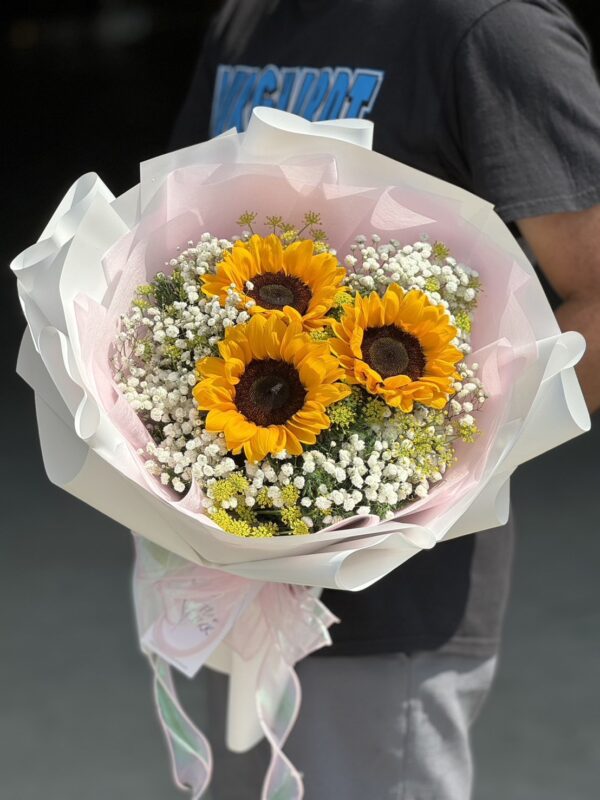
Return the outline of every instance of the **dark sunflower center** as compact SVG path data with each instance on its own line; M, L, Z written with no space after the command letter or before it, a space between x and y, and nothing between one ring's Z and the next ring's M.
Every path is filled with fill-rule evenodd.
M284 424L298 411L303 407L306 395L306 391L293 364L274 359L254 360L248 364L236 388L235 403L238 410L250 421L262 427L277 424Z
M363 337L362 351L365 362L380 374L382 378L386 378L402 374L416 380L424 374L426 363L425 355L418 339L400 328L393 325L365 329Z
M280 309L287 305L294 308L301 314L306 313L312 294L310 288L296 276L286 275L283 271L273 273L264 273L256 276L252 279L253 289L247 291L248 296L252 297L261 306L268 309Z
M290 288L281 284L274 284L268 284L261 287L258 293L260 299L263 303L267 303L271 305L281 307L292 304L294 301L294 293Z

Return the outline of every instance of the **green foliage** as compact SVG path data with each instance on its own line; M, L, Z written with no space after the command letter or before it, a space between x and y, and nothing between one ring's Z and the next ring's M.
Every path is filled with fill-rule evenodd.
M187 297L185 290L184 279L180 269L175 269L170 277L162 273L158 273L152 283L154 297L159 308L163 309L177 301L181 302L186 301Z

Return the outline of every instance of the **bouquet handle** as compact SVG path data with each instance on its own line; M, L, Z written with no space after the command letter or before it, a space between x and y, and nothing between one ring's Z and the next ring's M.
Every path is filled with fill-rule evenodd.
M301 775L283 752L283 747L296 721L301 706L301 687L293 665L310 653L331 643L328 629L336 620L311 589L285 584L261 583L192 564L136 536L136 564L134 574L134 594L140 643L149 660L154 676L154 694L158 715L167 742L175 782L179 787L191 790L192 800L202 798L211 780L213 762L209 741L184 711L178 698L171 671L173 666L191 678L210 661L230 671L230 684L227 739L229 748L238 752L248 749L264 736L271 746L271 758L261 792L261 800L300 800L305 795Z

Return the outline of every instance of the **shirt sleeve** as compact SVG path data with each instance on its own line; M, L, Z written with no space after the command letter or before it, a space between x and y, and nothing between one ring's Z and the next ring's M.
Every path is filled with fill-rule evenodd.
M588 208L600 202L600 88L595 74L588 42L567 10L557 0L506 0L483 16L465 35L457 49L446 95L451 129L452 152L446 154L466 186L495 205L500 216L507 222L527 217Z

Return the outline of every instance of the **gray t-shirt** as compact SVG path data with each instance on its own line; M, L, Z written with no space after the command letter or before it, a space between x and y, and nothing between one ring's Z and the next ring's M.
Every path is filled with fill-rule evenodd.
M600 91L592 67L588 43L563 4L554 0L275 0L230 0L208 34L188 96L175 129L172 144L182 147L235 126L243 130L253 106L270 105L316 120L340 117L365 117L375 121L375 150L475 192L495 204L500 215L509 223L524 217L583 209L600 202ZM376 585L360 593L324 592L323 600L343 621L333 629L334 646L322 654L393 652L440 648L485 656L496 651L508 588L512 545L511 526L445 543L418 555Z

